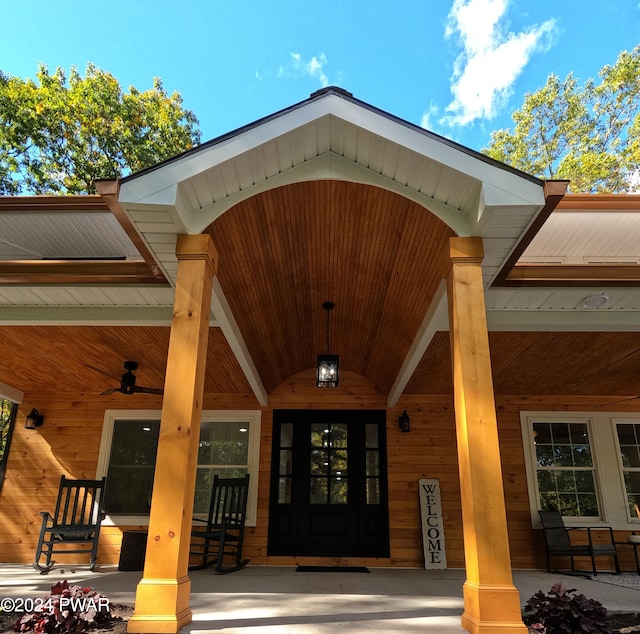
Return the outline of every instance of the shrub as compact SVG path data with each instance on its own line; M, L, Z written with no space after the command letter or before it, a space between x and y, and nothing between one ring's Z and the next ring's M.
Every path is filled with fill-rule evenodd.
M111 615L108 599L91 588L78 585L71 585L65 580L52 585L50 595L33 601L34 611L26 613L17 620L15 627L16 632L32 632L36 634L50 634L75 633L93 625L110 621Z
M604 623L607 616L607 610L599 601L587 598L584 594L576 594L576 589L567 589L558 583L552 586L548 594L539 591L526 602L524 614L524 623L533 629L552 634L611 633Z

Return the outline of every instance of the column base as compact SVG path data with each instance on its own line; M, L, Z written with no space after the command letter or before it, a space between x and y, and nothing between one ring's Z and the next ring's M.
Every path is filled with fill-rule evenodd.
M461 620L463 628L474 634L527 634L528 628L523 624L519 593L513 585L481 585L466 581L463 588L465 610Z
M181 579L142 579L137 587L134 613L127 625L127 632L132 633L177 634L179 630L192 621L192 612L189 606L189 602L191 582L187 576Z

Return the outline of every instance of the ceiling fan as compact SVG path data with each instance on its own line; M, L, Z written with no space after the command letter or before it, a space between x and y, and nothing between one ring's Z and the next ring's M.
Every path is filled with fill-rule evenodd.
M101 395L109 395L115 392L119 392L128 395L136 393L159 394L163 394L163 390L158 388L153 388L136 385L136 377L133 373L134 370L137 370L138 366L137 362L128 360L124 362L124 367L126 371L121 375L120 382L120 387L112 388L106 390L101 393Z

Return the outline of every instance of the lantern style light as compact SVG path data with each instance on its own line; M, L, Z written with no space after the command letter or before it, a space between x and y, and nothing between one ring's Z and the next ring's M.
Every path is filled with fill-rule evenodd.
M326 353L317 355L317 369L316 386L322 388L328 387L333 388L338 387L339 377L339 355L330 353L329 338L329 332L330 326L329 322L330 316L330 312L334 307L333 302L326 302L321 306L326 312Z

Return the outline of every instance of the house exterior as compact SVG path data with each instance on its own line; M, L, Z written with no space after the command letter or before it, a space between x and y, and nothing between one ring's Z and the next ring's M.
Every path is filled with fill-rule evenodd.
M449 568L466 568L464 627L473 632L525 632L511 569L546 567L537 510L547 503L561 505L567 523L613 527L621 537L640 526L640 384L637 375L640 341L640 196L571 195L566 182L543 182L365 104L340 88L327 88L300 103L119 182L100 181L97 196L0 198L0 396L19 404L0 495L0 561L31 563L40 526L40 512L53 506L60 476L108 478L108 516L102 528L99 563L119 563L123 532L148 530L147 555L130 631L176 632L189 621L188 541L193 514L204 510L213 473L252 474L244 552L254 565L335 564L421 568L445 560ZM419 480L437 481L441 504L440 532L430 535L421 515ZM316 356L328 350L340 356L340 381L336 388L316 388ZM116 392L125 360L136 360L136 385L164 389L164 394ZM42 427L26 430L21 423L34 407L45 417ZM410 433L398 427L403 411L410 417Z

